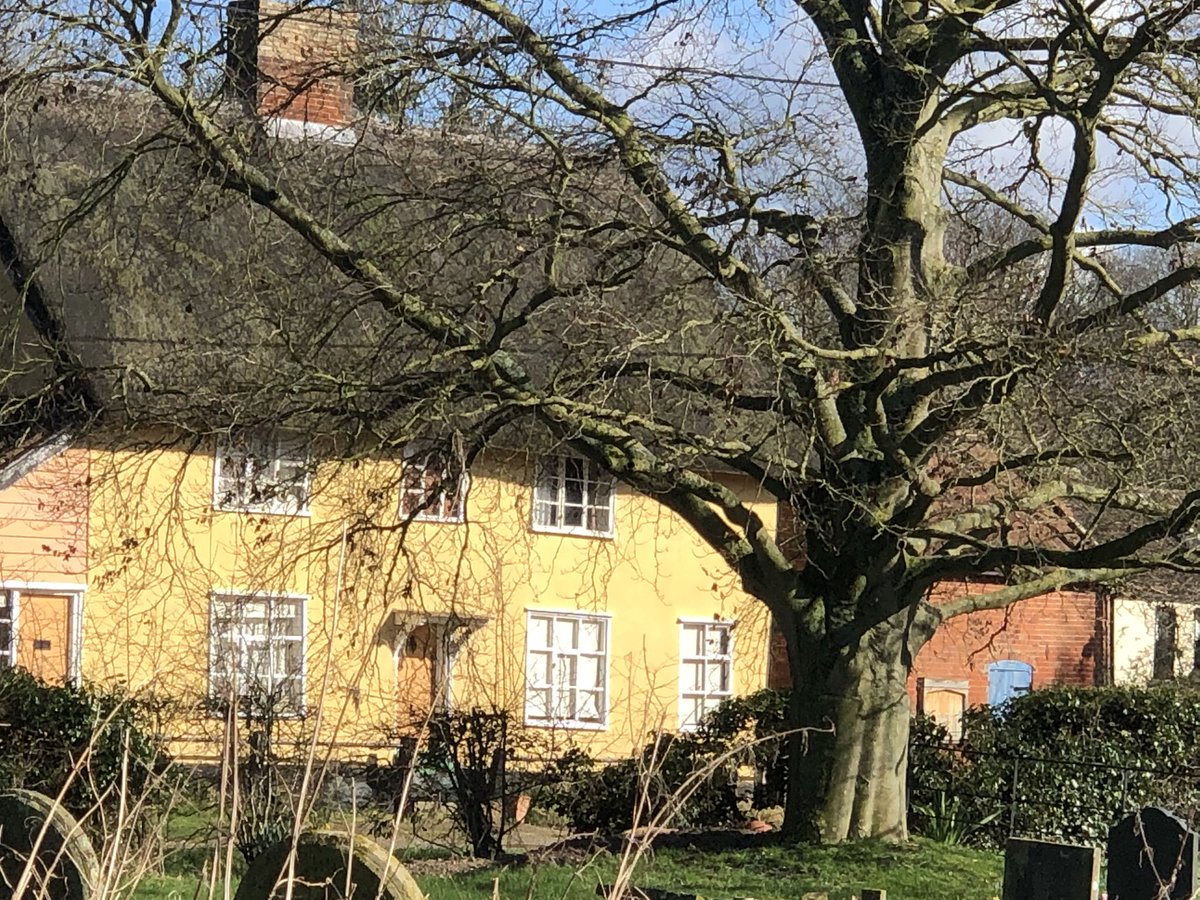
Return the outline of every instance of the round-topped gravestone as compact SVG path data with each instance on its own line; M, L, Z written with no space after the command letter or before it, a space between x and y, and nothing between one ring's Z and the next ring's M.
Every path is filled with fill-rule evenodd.
M0 896L11 896L28 868L26 897L52 897L58 900L90 900L99 872L100 864L89 839L73 816L49 797L36 792L16 789L0 793Z
M330 900L352 896L357 900L425 900L424 895L406 869L381 844L363 836L331 831L302 833L297 845L291 896L295 900ZM285 873L293 841L287 839L271 846L252 862L241 881L234 900L280 900L286 896Z

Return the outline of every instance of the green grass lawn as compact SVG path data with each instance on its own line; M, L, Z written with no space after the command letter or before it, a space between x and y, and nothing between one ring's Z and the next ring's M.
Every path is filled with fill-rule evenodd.
M902 847L874 843L822 848L776 844L747 849L718 851L677 849L657 850L643 861L633 879L635 885L703 895L712 898L753 897L759 900L797 900L806 891L828 891L831 900L845 900L867 888L886 888L890 900L987 900L999 896L1003 858L998 854L919 841ZM418 878L431 900L473 900L491 895L494 879L499 878L500 896L541 900L581 900L594 897L597 883L610 880L618 861L605 855L581 866L523 866L500 869L484 869L447 877Z
M798 900L804 892L827 891L831 900L847 900L865 888L887 889L889 900L990 900L999 896L1003 862L1000 854L918 840L901 846L867 842L833 848L767 843L747 849L706 850L673 848L656 850L644 857L632 884L700 895L717 900L750 896L759 900ZM533 900L593 900L598 882L610 883L618 864L616 857L602 853L585 862L568 865L557 864L492 866L446 876L420 876L417 880L432 900L488 900L498 878L500 897ZM206 895L195 876L168 864L168 875L146 879L133 896L133 900L188 900Z

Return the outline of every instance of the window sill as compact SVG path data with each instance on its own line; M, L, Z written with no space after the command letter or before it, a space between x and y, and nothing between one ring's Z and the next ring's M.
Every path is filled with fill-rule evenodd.
M530 525L530 531L537 534L578 537L600 540L615 540L615 530L603 532L582 528L535 525Z
M448 525L452 526L465 524L465 518L461 517L455 518L444 518L432 516L417 515L410 517L404 514L398 515L398 521L402 523L419 524Z
M272 721L283 721L287 722L302 721L308 718L309 712L305 706L297 711L275 713L270 717ZM228 714L217 709L210 709L207 714L208 720L223 720L228 718ZM245 711L239 710L237 714L241 722L247 718ZM261 721L264 717L257 713L250 716L254 721Z
M555 720L533 719L526 717L523 724L527 727L549 730L567 730L600 732L607 731L608 723L598 723L567 720Z
M244 506L222 506L215 503L211 506L214 512L233 514L274 516L291 518L312 519L311 507L296 511L266 507Z

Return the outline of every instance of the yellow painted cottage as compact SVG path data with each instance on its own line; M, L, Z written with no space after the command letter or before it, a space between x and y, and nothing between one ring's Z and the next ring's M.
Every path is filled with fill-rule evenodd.
M372 751L419 724L431 709L478 705L511 711L518 722L552 731L603 756L627 753L655 729L688 728L723 698L765 686L769 617L764 607L741 591L727 565L662 504L612 483L594 465L566 452L490 451L451 487L429 455L344 462L317 459L296 442L263 432L207 448L141 445L92 451L88 581L82 621L83 676L124 682L204 712L178 718L177 743L197 753L220 732L227 701L235 696L311 726L319 709L321 738L353 755ZM746 478L722 476L772 523L775 507Z
M163 700L163 721L180 751L210 757L231 709L258 711L351 757L387 748L436 708L478 706L510 711L518 721L606 756L627 754L657 728L689 728L721 699L765 686L769 617L717 553L659 501L616 484L533 411L499 427L455 373L472 371L450 343L430 339L262 210L205 176L206 165L145 95L113 84L87 83L6 92L0 159L0 289L5 333L0 393L16 398L0 448L24 462L0 494L8 534L45 533L0 546L5 612L0 615L0 652L46 676L125 684ZM231 81L230 94L198 98L231 121L247 95L261 106L260 158L308 204L337 210L339 233L369 251L407 291L434 298L447 326L494 331L493 361L516 340L539 369L523 376L549 384L577 369L604 371L621 345L636 350L652 330L657 354L688 356L693 335L670 335L706 296L698 278L657 266L625 265L645 251L631 230L589 231L588 208L635 223L652 221L641 193L619 189L601 159L574 164L497 139L407 131L352 114L350 84L333 64L289 94ZM316 50L336 55L355 46L332 12L277 15L285 7L263 2L253 72L291 73ZM699 447L678 470L701 471L733 491L772 530L776 505L751 476L716 467ZM660 396L661 413L693 431L725 413ZM467 466L446 456L457 435L474 447ZM480 209L500 216L505 228L478 227ZM601 377L594 397L623 408ZM72 477L18 478L59 467ZM515 327L533 318L539 324L530 340ZM64 204L89 197L63 224Z

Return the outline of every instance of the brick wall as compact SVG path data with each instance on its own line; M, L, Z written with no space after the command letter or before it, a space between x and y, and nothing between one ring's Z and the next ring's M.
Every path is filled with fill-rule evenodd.
M1060 591L1025 600L1006 609L961 616L943 623L929 642L919 651L908 685L915 708L918 678L968 681L968 705L978 705L987 702L988 685L987 668L991 662L1008 658L1033 665L1033 688L1053 684L1090 685L1104 682L1108 671L1106 656L1108 615L1103 597L1092 591ZM988 589L986 585L951 583L937 586L931 599L936 602Z
M1091 591L1060 591L1022 601L1006 609L961 616L944 623L918 655L909 680L909 692L916 710L918 678L968 682L968 705L986 704L988 693L987 665L997 660L1012 659L1033 665L1033 688L1054 684L1091 685L1105 682L1110 667L1106 657L1108 643L1107 630L1110 619L1103 597ZM771 687L787 687L790 683L782 635L773 629L768 682ZM986 584L948 583L935 589L932 599L934 603L987 589Z
M260 5L261 35L258 50L258 66L261 76L260 111L262 115L321 125L344 126L353 119L353 88L350 76L357 49L356 20L354 14L323 8L295 12L285 3L262 0Z

